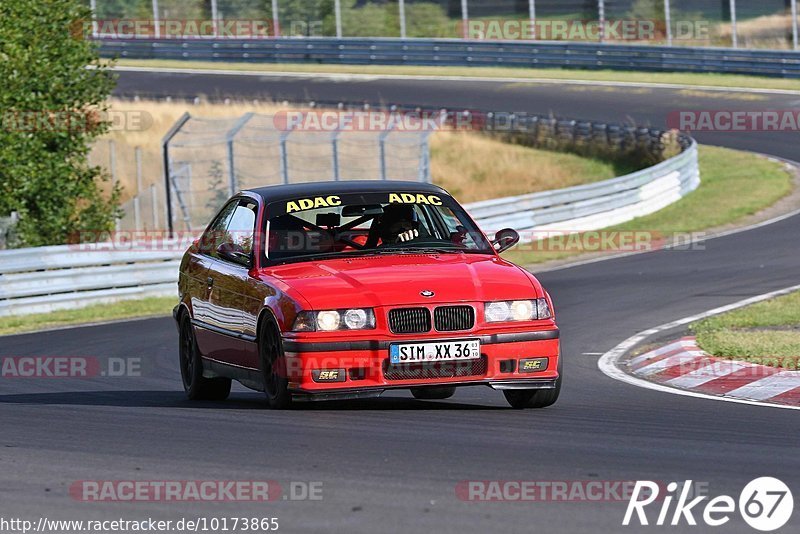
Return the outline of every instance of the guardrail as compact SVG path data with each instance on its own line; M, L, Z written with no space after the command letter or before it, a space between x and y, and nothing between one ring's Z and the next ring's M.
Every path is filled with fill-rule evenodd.
M163 242L150 250L116 250L108 243L56 246L0 251L0 316L37 313L148 296L177 296L177 276L180 257L189 243ZM649 168L625 176L569 188L478 202L464 205L487 234L504 227L512 227L521 231L523 238L531 238L531 232L566 233L603 228L654 212L678 200L700 184L697 144L686 135L678 138L683 150L680 154ZM656 155L661 148L660 131L603 124L601 128L580 122L528 117L523 130L533 145L545 134L552 135L564 145L594 143L597 148L610 147L620 150L645 149Z
M746 74L790 78L800 78L800 51L746 50L728 48L652 46L544 41L528 42L449 39L336 38L292 38L233 40L197 39L99 39L102 56L135 59L165 59L230 62L275 63L323 63L346 64L527 67L534 68L563 68Z
M162 244L161 250L139 250L127 251L111 250L108 243L85 245L65 245L19 249L0 251L0 316L50 312L55 310L82 307L87 305L113 302L124 299L177 294L176 282L181 254L177 245Z
M657 211L680 199L700 185L697 142L692 141L691 146L679 155L654 166L628 175L604 181L563 189L477 202L465 206L483 230L489 233L508 226L520 231L523 242L531 240L532 234L526 231L535 230L538 234L567 233L600 229L622 223Z

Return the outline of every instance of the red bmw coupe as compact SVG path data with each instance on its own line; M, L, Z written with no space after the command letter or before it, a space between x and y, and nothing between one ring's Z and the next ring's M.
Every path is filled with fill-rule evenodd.
M226 399L233 380L265 393L271 408L288 408L293 401L371 397L392 389L409 389L417 399L444 399L453 395L456 387L483 385L501 391L514 408L542 408L557 402L562 381L559 333L550 297L533 275L497 255L520 240L515 230L501 230L489 241L466 212L443 188L419 183L383 181L350 181L273 186L243 191L231 198L181 260L179 282L180 301L173 311L179 329L180 371L189 399Z

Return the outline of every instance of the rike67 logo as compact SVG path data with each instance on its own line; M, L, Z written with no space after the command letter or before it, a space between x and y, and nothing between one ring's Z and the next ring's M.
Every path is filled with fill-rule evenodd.
M770 477L762 477L753 480L746 485L738 497L738 502L731 496L723 495L712 498L704 495L692 498L692 480L685 481L682 487L674 481L665 487L651 481L637 481L627 508L622 524L626 526L633 524L649 525L652 520L652 513L659 509L654 525L698 525L698 517L707 526L716 527L725 525L736 512L737 504L739 513L747 524L757 530L766 532L775 530L785 525L791 519L794 504L792 494L788 486L778 479ZM657 505L650 509L651 514L649 519L645 507L660 501L660 510Z

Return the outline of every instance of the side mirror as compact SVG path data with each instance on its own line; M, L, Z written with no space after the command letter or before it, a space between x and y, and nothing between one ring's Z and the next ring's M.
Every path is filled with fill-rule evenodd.
M500 253L510 248L518 243L520 239L518 232L511 228L507 228L498 231L495 235L495 237L491 242L496 252Z
M223 243L217 247L216 252L219 257L225 260L245 266L250 266L250 255L232 248L231 245Z

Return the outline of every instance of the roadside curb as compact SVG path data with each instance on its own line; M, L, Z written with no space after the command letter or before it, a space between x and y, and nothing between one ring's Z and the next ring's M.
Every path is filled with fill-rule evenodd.
M680 388L646 379L629 372L625 367L628 360L627 356L635 347L640 346L646 340L657 335L665 335L670 332L678 333L684 330L687 325L697 321L800 290L800 285L795 285L755 296L690 316L685 317L638 332L620 343L600 357L597 364L600 371L608 377L614 380L638 387L676 395L755 406L796 410L800 410L800 405L794 405L769 402L765 400L755 401L748 398L737 398L727 395L711 394L686 388Z
M683 337L659 348L619 363L620 367L628 373L639 378L684 390L734 399L792 406L800 406L800 371L792 371L746 362L725 359L712 356L704 351L698 346L694 337Z

